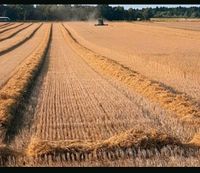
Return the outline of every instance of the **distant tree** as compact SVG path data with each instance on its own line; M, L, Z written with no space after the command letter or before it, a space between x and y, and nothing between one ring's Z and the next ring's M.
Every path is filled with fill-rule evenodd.
M108 20L137 20L138 17L144 20L148 20L153 17L188 17L195 18L200 17L200 7L192 7L188 8L182 7L171 8L161 7L152 8L134 9L131 8L127 10L120 6L116 7L112 7L107 4L105 4L94 6L85 6L77 4L75 5L42 5L36 4L36 6L30 5L16 4L18 5L0 5L0 16L7 16L14 20L88 20L97 18L102 17Z
M142 10L142 19L147 20L148 20L152 17L153 17L152 13L151 8L145 8L143 9Z
M135 10L131 8L129 8L128 11L128 16L127 20L136 20L137 19L137 15L136 10Z
M30 19L31 17L31 15L34 9L33 5L24 5L22 6L23 16L23 20Z
M189 17L194 18L198 17L198 13L196 12L192 12L191 16Z

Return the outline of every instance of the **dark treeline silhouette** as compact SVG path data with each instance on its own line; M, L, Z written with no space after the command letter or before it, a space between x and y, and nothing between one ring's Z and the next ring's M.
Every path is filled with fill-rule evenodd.
M170 17L191 18L196 18L200 17L200 7L192 7L188 8L184 7L169 8L163 7L149 8L137 9L129 8L127 11L123 6L116 7L112 7L108 5L87 6L79 5L21 5L0 5L0 16L5 16L10 18L10 19L15 21L20 20L87 20L96 19L102 17L108 20L137 20L138 18L142 20L148 20L151 18L166 18Z

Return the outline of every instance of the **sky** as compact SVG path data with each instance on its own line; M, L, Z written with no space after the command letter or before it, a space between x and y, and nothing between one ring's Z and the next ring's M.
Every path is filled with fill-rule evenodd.
M132 9L136 8L134 9L140 9L148 7L156 8L157 6L160 7L179 7L177 6L186 7L192 7L190 6L200 7L200 4L194 5L195 4L191 5L180 5L182 4L174 5L176 4L172 5L171 4L169 5L164 5L166 4L162 5L164 4L158 5L160 4L156 5L135 5L129 4L131 5L125 4L127 5L120 5L122 4L118 5L112 5L112 4L109 6L124 6L125 9L134 8Z

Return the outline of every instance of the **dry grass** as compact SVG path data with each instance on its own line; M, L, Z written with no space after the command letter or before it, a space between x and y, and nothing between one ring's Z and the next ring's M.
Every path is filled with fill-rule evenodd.
M195 145L200 147L200 133L196 133L198 134L195 134L193 138L189 143L190 144Z
M8 126L11 119L14 113L14 111L19 104L19 103L22 99L22 98L28 87L31 83L33 78L37 71L43 59L47 49L50 38L51 31L50 26L45 35L43 39L43 40L39 45L37 49L28 57L26 59L22 65L21 66L21 67L15 74L3 87L0 91L0 122L2 129L1 128L2 139L4 138L7 126Z
M27 155L30 156L36 156L48 154L59 153L61 154L67 152L76 153L80 153L85 154L99 151L104 152L114 151L118 149L137 148L146 149L150 149L154 148L159 149L165 146L170 145L182 145L180 141L179 140L169 136L165 134L160 133L154 129L149 129L150 132L139 131L134 129L129 129L131 130L126 131L102 141L88 141L84 140L82 141L78 140L56 141L43 141L39 139L35 138L32 139L30 144L27 150Z
M170 89L166 86L156 81L152 81L146 77L122 65L117 62L106 57L100 55L85 47L78 42L71 34L63 24L67 32L62 29L65 39L69 40L70 44L74 50L90 64L93 68L101 73L108 75L117 79L124 83L135 91L143 95L153 101L157 102L163 107L171 111L175 112L177 116L178 116L185 121L190 121L195 124L199 124L200 109L199 105L195 101L195 100L183 93L179 93Z
M69 141L46 141L33 138L28 148L26 153L20 153L4 146L2 146L2 150L0 150L0 165L15 166L160 166L178 166L189 165L193 166L198 165L197 161L199 154L199 149L194 145L183 144L177 139L161 133L154 129L149 129L149 132L131 129L125 132L123 132L104 141L78 141L73 140Z

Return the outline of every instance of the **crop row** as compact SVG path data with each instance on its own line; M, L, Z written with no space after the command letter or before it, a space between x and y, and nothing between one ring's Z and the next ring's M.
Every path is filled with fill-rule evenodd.
M33 82L32 80L37 73L38 70L42 63L45 56L45 54L49 44L51 32L51 28L49 25L46 29L43 40L39 43L39 45L35 51L28 57L26 59L22 64L17 72L12 77L3 87L0 91L0 121L1 131L0 129L1 135L1 139L4 139L6 132L6 130L13 116L15 116L15 111L17 107L22 99L28 88L31 84Z

